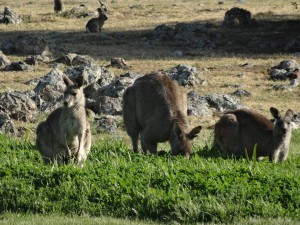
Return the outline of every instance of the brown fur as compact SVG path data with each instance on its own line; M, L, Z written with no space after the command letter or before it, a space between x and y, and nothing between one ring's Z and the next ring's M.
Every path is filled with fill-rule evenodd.
M126 90L123 96L123 118L127 133L131 138L134 151L138 153L138 139L140 134L142 148L144 152L157 153L157 143L162 142L169 141L171 146L171 153L175 155L181 154L188 158L190 156L192 147L191 141L201 131L201 126L196 127L189 132L189 124L187 120L187 104L186 95L179 87L176 81L172 81L168 76L157 73L152 74L149 74L137 79L133 85Z
M54 11L57 12L62 12L64 9L64 5L62 0L54 0Z
M289 109L284 117L280 117L278 110L272 107L269 109L275 119L274 123L259 113L245 109L234 110L226 112L215 125L215 139L214 144L222 148L227 153L239 156L245 156L246 154L251 158L256 145L256 158L268 156L270 161L278 161L282 162L287 158L291 134L291 120L293 116L293 112Z
M55 110L48 116L47 120L40 123L37 128L36 134L37 136L36 145L42 156L45 164L52 163L57 159L60 165L64 159L67 162L73 158L77 161L79 166L82 167L84 162L86 159L91 147L91 135L90 126L87 120L85 106L85 100L82 86L83 82L82 76L77 79L77 83L74 84L68 77L64 76L63 78L67 88L64 94L64 106Z

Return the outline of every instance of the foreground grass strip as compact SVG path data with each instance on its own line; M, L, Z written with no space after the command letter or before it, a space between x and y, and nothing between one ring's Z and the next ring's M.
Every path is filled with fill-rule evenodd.
M261 162L248 161L244 159L238 159L225 158L204 148L196 150L194 157L190 160L186 160L182 157L162 156L147 156L139 154L134 154L122 141L101 142L94 145L83 170L69 166L44 166L39 154L31 143L8 138L4 136L0 136L0 213L26 213L77 215L88 215L92 217L109 217L142 219L166 222L173 221L189 223L203 222L220 223L231 223L250 218L268 219L277 218L298 222L300 213L300 155L298 151L299 147L299 131L294 134L290 157L284 164L276 164L265 161Z

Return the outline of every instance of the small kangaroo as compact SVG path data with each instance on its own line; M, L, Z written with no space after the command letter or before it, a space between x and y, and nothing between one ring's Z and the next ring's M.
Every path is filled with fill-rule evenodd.
M36 133L37 137L36 142L37 147L41 154L45 164L53 163L56 159L60 165L63 161L67 163L74 157L77 162L79 167L83 167L83 164L86 159L91 147L91 132L89 123L86 116L85 101L83 90L83 77L79 75L74 84L67 76L63 75L63 80L67 87L64 93L64 106L58 108L51 113L46 120L40 123L37 127Z
M125 127L128 134L131 138L134 152L138 152L138 139L140 135L142 149L144 153L147 153L147 149L150 153L157 153L157 143L162 142L169 141L171 148L171 154L176 155L183 155L188 159L192 151L192 139L195 138L202 128L201 126L196 127L189 131L189 124L187 118L187 103L186 96L179 87L176 81L172 81L168 76L157 73L152 73L137 79L132 86L127 88L123 96L123 118Z
M288 154L292 128L291 121L293 117L293 111L289 109L282 118L277 108L271 107L270 111L275 120L273 122L257 112L245 109L234 110L225 112L225 113L215 125L215 136L214 145L222 148L222 150L230 154L241 156L245 156L246 154L251 158L256 145L256 154L257 158L268 156L270 161L277 162L278 160L282 162L287 159Z
M103 9L102 8L98 8L97 10L99 14L99 16L98 18L94 18L90 19L86 25L86 32L88 33L92 33L101 32L102 26L103 28L104 23L108 18L105 13Z
M57 12L62 12L64 8L64 5L62 0L54 0L54 11Z

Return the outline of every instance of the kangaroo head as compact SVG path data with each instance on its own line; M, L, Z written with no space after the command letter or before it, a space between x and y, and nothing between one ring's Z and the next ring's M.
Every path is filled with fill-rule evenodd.
M83 76L80 76L76 78L75 82L71 81L68 77L64 75L63 78L63 80L67 87L64 93L64 105L69 108L75 105L85 105L85 100L83 91L82 86L84 82Z
M174 137L171 142L171 154L174 155L183 155L188 159L192 153L192 141L198 134L201 131L202 127L200 126L198 126L192 129L189 133L185 133L184 131L178 123L176 121L173 126L173 131L172 129L173 134L172 136Z
M294 115L293 111L289 109L286 113L285 116L282 117L277 109L271 106L270 111L274 118L275 119L274 124L274 129L275 135L284 136L291 130L292 124L291 126L292 119Z
M105 12L102 8L98 8L97 10L99 14L99 19L104 21L108 19L109 18L106 16Z

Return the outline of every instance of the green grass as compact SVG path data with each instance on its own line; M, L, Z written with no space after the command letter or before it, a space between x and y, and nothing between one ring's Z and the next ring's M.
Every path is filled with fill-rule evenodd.
M209 147L197 148L192 160L187 160L181 157L145 155L132 153L131 149L121 141L103 141L94 145L83 170L70 165L58 167L44 166L40 156L33 144L27 141L20 141L3 136L0 139L0 213L39 214L43 215L56 214L72 216L84 215L92 217L104 217L124 218L159 221L163 222L174 221L182 223L210 222L215 223L231 223L251 218L268 219L281 218L299 222L300 208L300 167L299 140L300 132L296 131L293 135L290 157L284 164L276 164L265 161L259 162L240 159L223 158L218 152L210 152Z

